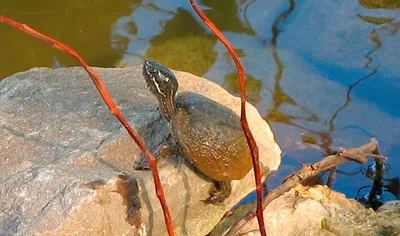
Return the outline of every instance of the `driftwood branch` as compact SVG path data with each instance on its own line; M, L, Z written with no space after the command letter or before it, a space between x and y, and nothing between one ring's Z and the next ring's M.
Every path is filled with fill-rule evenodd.
M316 175L322 172L330 170L337 167L339 165L351 161L363 164L367 163L369 157L374 158L376 162L379 163L381 170L384 162L387 158L379 154L378 149L378 142L375 138L371 138L368 143L360 147L347 150L342 149L336 154L327 156L322 160L313 164L304 164L298 172L291 175L283 181L282 185L270 192L263 201L264 210L266 206L275 199L307 179ZM248 213L240 220L233 225L227 234L229 236L233 236L249 221L255 216L256 212L253 210ZM378 178L378 173L376 175L373 189L371 192L370 196L374 194L376 198L376 193L381 194L383 171L380 171L380 175ZM377 165L377 171L378 171L378 163Z
M147 148L139 136L129 124L126 118L122 114L115 104L102 81L95 71L88 65L80 55L69 47L54 39L44 35L24 24L19 23L6 17L0 15L0 22L5 23L34 37L39 39L72 56L78 61L87 72L91 78L102 98L111 111L121 123L139 147L146 155L149 162L155 184L156 194L162 206L165 222L169 235L174 235L173 227L171 218L159 177L156 165L156 160L152 154Z
M224 36L221 32L213 23L200 9L196 4L195 0L189 0L192 6L195 11L205 24L218 38L225 46L229 52L237 68L240 87L241 95L241 124L251 151L252 159L255 176L257 199L257 208L256 213L260 230L261 236L266 236L266 233L264 223L262 203L263 199L263 186L261 180L260 168L259 159L259 152L258 147L248 125L246 113L246 94L245 75L244 68L235 51L230 43Z

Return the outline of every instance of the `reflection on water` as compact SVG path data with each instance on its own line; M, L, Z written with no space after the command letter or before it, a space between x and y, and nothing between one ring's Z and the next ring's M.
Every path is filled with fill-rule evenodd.
M400 3L399 1L389 0L359 0L360 5L366 8L373 9L396 9L400 8Z
M253 104L257 104L261 99L260 94L262 90L263 86L262 81L253 77L252 75L247 74L246 77L246 81L245 81L247 92L247 100ZM240 92L240 86L238 82L238 76L236 72L235 73L231 73L225 76L224 84L223 85L227 90L236 95L239 96Z
M202 4L205 8L204 12L214 23L222 31L235 32L243 34L254 35L254 31L248 21L244 21L239 18L244 17L246 16L245 9L255 1L251 1L245 0L239 1L239 3L235 0L226 0L222 1L208 0L201 0L197 2ZM222 14L226 17L221 17Z
M34 1L27 1L22 4L18 1L0 0L1 10L1 14L27 24L46 34L50 35L75 49L92 65L102 66L106 67L112 65L120 56L118 51L113 50L110 43L110 25L114 23L121 15L129 14L132 0L117 0L111 10L109 7L109 3L105 1L100 2L86 1L48 1L44 0ZM34 67L43 66L52 67L55 65L73 66L78 64L74 59L67 55L38 40L28 36L4 24L0 24L0 62L1 66L0 75L0 80L14 73Z
M279 16L276 19L272 27L272 31L274 35L272 42L273 46L272 54L277 68L275 79L276 83L273 92L273 105L268 111L266 118L268 120L298 128L302 130L301 137L301 141L311 147L316 145L321 151L321 155L327 155L332 152L333 142L337 129L335 128L336 120L340 116L342 111L349 108L352 101L352 91L359 87L361 83L366 81L367 79L371 80L378 71L378 66L373 66L373 53L380 49L381 45L381 41L377 38L371 37L371 41L376 45L365 53L365 64L363 67L371 72L350 84L345 95L345 99L342 104L335 109L331 109L330 113L332 114L328 119L321 117L327 115L320 112L313 112L301 103L286 93L280 83L285 67L279 56L279 51L276 43L281 32L285 32L279 26L281 22L285 22L292 12L295 6L294 1L290 1L290 7ZM284 106L292 106L301 111L301 116L292 115L293 109L288 109ZM356 193L356 189L343 191L352 197ZM364 129L359 129L364 133L371 137L375 136L375 134L370 133ZM344 171L338 170L337 174L345 176L350 176ZM288 154L283 163L290 163ZM371 35L375 35L377 31L373 30ZM338 181L335 185L342 185ZM359 175L360 171L354 172ZM298 122L303 120L308 122ZM283 112L286 108L287 113ZM393 22L393 19L387 22ZM389 31L393 34L393 30ZM383 200L389 200L387 198Z
M372 187L372 184L370 185L363 186L358 189L356 199L364 205L364 206L369 207L376 209L383 205L385 201L396 200L400 200L400 185L399 176L392 178L384 178L383 181L382 191L378 190L376 198L371 198L370 195ZM362 171L364 175L368 178L373 179L375 175L375 163L367 167ZM390 169L389 165L385 164L383 167L383 174L385 175Z
M204 11L224 33L234 46L246 68L248 99L270 123L284 154L282 168L269 180L271 188L279 184L283 177L299 169L299 163L309 163L314 162L338 147L354 147L362 144L372 137L376 137L380 142L380 150L388 159L392 169L385 177L393 180L400 167L396 154L400 151L400 111L397 104L400 99L399 72L400 47L398 11L392 9L399 8L399 2L366 0L337 2L313 0L306 1L232 0L225 1L203 0L198 2ZM77 2L55 2L50 4L43 0L22 6L14 1L1 0L5 15L28 24L68 44L81 53L91 65L109 67L122 67L140 64L146 58L157 60L171 68L190 72L207 78L221 85L233 94L239 95L236 70L225 48L210 32L193 12L188 2L177 0L151 0L117 1L92 4ZM44 44L4 25L0 25L2 44L0 48L1 78L35 66L59 67L78 65L74 60ZM359 188L372 183L360 173L358 164L347 164L340 167L333 188L346 193L350 197L355 197ZM327 174L315 178L314 182L326 183Z
M323 151L323 155L327 155L332 152L331 147L332 141L330 135L334 130L333 122L338 113L349 103L346 101L345 105L337 110L328 122L322 120L311 110L296 101L285 92L280 84L284 70L284 66L279 56L279 52L277 46L277 44L280 33L284 31L282 27L287 19L293 12L295 9L295 0L289 0L290 4L289 8L281 13L275 20L272 25L273 38L271 42L272 46L272 55L276 65L277 71L274 77L275 83L273 93L273 106L268 111L266 118L269 121L282 123L299 128L307 132L308 133L302 134L302 141L308 144L318 145L316 140L319 138L320 142L319 147L321 147ZM305 126L299 125L294 122L295 121L302 120L313 123L320 123L317 127L329 125L327 131L322 131L314 130ZM286 105L292 106L302 111L302 114L299 116L288 114L281 110L281 108Z
M155 36L149 41L150 47L146 53L146 58L153 58L167 66L184 71L189 71L192 73L200 76L206 73L212 66L217 58L217 54L213 49L218 39L207 33L203 25L195 20L193 15L187 10L179 8L173 18L163 23L163 27L164 31L160 34Z

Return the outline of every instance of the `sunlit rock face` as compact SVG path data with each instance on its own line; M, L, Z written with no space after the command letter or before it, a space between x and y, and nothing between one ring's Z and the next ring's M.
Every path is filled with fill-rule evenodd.
M311 187L307 187L299 185L270 203L264 210L264 216L267 234L272 236L277 235L345 235L398 235L400 232L400 202L396 201L388 202L377 210L377 212L371 209L366 209L354 199L347 199L344 194L332 190L325 186L318 185ZM240 231L241 233L250 232L258 233L258 225L255 219L250 222Z
M166 235L162 211L154 190L152 175L148 172L133 171L133 166L140 158L141 152L107 108L84 70L80 68L51 69L36 68L16 74L0 82L0 235ZM158 162L161 180L171 212L176 235L206 235L230 208L254 189L254 178L252 170L244 179L232 183L233 190L231 196L221 205L205 205L201 200L206 199L212 183L191 170L180 158L170 157ZM103 79L115 102L150 149L154 151L166 140L169 132L168 123L160 117L156 98L146 89L140 66L123 69L95 69ZM277 169L281 160L281 152L268 125L260 116L255 108L248 103L248 120L259 145L263 173ZM216 84L188 73L175 71L180 84L180 91L189 90L199 93L223 104L240 114L240 99L232 96Z

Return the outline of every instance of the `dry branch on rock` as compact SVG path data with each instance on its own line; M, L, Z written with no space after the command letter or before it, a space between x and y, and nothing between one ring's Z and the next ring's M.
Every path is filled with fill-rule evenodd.
M383 173L382 172L382 167L383 163L387 158L379 154L378 147L378 141L373 137L368 143L360 147L347 150L342 149L336 154L327 156L322 160L313 164L303 164L299 172L293 174L285 179L282 185L270 192L263 201L263 208L265 208L269 203L294 187L300 184L307 179L317 175L322 172L331 170L346 162L352 161L361 164L366 164L369 156L375 159L377 163L377 171L380 173L376 173L373 187L370 193L370 199L376 198L376 194L381 193ZM248 213L240 220L238 221L232 226L227 235L232 236L236 234L236 232L255 216L255 210L253 210Z

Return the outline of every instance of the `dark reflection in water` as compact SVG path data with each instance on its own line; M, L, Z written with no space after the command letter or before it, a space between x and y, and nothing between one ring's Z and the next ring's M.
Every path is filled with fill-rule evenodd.
M289 0L290 4L287 10L282 12L275 20L272 26L273 37L271 41L272 47L271 52L277 68L274 78L275 82L273 92L273 105L267 110L266 120L295 127L306 133L301 133L302 142L309 146L317 146L321 153L321 156L329 155L332 151L333 145L332 137L335 131L335 121L342 111L349 107L352 100L351 94L353 90L363 82L373 77L378 71L378 66L372 66L373 62L371 55L381 47L381 43L378 37L371 37L371 41L376 45L372 49L365 54L366 63L363 67L371 72L351 84L350 84L345 95L345 100L341 106L331 112L331 116L328 120L318 116L320 115L312 111L285 92L281 85L282 80L285 68L284 64L280 58L277 44L280 35L283 31L282 27L295 9L295 1ZM322 175L310 179L307 184L323 183ZM339 170L335 173L345 176L351 176L357 174L360 176L360 171L349 174L344 171ZM283 159L283 165L292 165L291 157L286 155L286 159ZM293 115L293 109L287 109L287 105L301 111L299 115ZM350 195L354 195L357 191L357 188L350 190ZM279 182L274 176L268 181ZM332 185L331 180L329 177L327 185ZM299 124L299 121L306 121L305 125ZM362 131L372 137L375 135ZM277 172L283 172L289 173L284 169ZM391 199L393 197L387 196L385 200ZM339 181L336 185L342 185ZM395 184L392 184L392 189ZM394 194L397 199L399 198Z
M272 26L273 38L271 42L272 46L272 53L277 69L277 71L274 77L275 83L273 93L273 106L268 111L265 119L269 121L282 123L299 128L307 132L302 138L303 142L311 144L317 144L317 139L321 140L319 145L323 151L323 155L328 155L332 152L331 148L332 144L331 134L335 131L334 122L339 113L349 105L351 101L351 92L354 87L377 72L377 68L374 68L371 73L350 85L346 93L346 99L343 105L333 112L333 114L330 119L326 120L318 117L318 115L311 110L299 103L283 90L280 84L284 70L284 66L279 56L277 44L280 33L283 32L282 26L295 8L295 4L294 0L290 0L290 7L276 18ZM280 108L285 105L293 106L302 111L303 115L299 116L285 114ZM326 126L326 131L322 131L314 130L305 126L299 125L294 122L294 121L302 120L313 123L319 123L314 126L321 130L321 126ZM368 68L373 59L369 55L379 48L381 44L377 44L372 50L367 53L365 57L368 61L364 68Z
M366 207L370 207L376 210L378 208L383 205L385 201L397 199L400 200L400 185L399 176L392 178L383 178L383 187L382 191L378 189L375 199L370 197L372 186L372 184L370 185L363 186L359 188L357 194L356 199ZM371 164L365 168L360 170L366 177L372 180L375 178L376 170L375 164ZM390 170L390 165L384 163L383 168L383 175L387 174ZM346 173L350 176L358 173Z
M392 167L385 178L395 180L400 167L398 156L400 149L400 110L397 105L400 100L399 17L394 9L399 7L399 3L376 0L344 1L330 1L310 0L306 1L232 0L225 1L203 0L197 2L232 43L245 65L249 100L270 123L284 154L282 167L269 181L269 188L276 187L285 176L299 169L299 163L313 163L339 147L349 148L361 145L373 136L379 140L382 154L391 158L388 162ZM16 1L0 0L4 15L20 20L68 44L81 53L92 66L122 67L140 64L146 58L155 59L174 69L187 71L207 78L221 85L233 94L239 95L236 70L225 48L216 39L193 12L188 1L175 0L127 1L122 0L102 3L33 1L20 4ZM0 24L1 43L0 52L0 78L36 66L56 67L78 65L73 59L36 40ZM339 167L333 188L355 198L360 187L371 185L371 181L360 173L358 164L347 164ZM311 181L326 184L328 173ZM395 192L396 181L388 181L390 192Z

